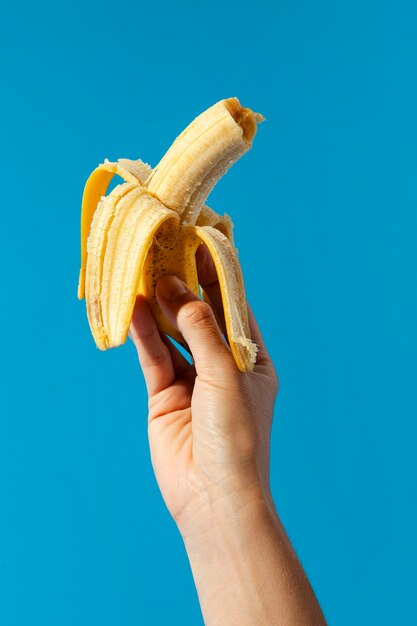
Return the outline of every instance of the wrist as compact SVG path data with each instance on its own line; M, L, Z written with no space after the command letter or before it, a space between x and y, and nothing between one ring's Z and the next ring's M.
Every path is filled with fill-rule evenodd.
M176 521L189 556L193 554L202 555L209 551L213 556L217 549L221 550L225 541L229 542L232 540L238 544L240 540L245 544L247 540L246 534L253 536L254 529L260 525L269 525L278 523L278 517L270 492L265 490L261 486L257 485L249 489L235 491L226 493L213 490L194 500L183 514L178 517Z

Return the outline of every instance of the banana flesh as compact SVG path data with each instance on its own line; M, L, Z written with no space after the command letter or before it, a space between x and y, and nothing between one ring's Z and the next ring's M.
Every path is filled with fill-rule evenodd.
M178 214L168 209L161 203L147 192L145 188L140 188L141 195L130 208L126 206L118 212L110 228L104 261L101 294L103 323L108 333L109 346L117 346L126 341L129 326L143 268L149 248L154 238L158 239L158 232L163 226L166 230L166 237L174 240L179 224ZM165 235L161 235L162 240Z
M116 210L120 210L127 203L129 207L132 203L132 195L136 198L139 189L134 185L125 182L123 185L119 185L107 196L100 201L94 214L87 248L87 268L85 289L88 295L86 301L88 318L91 328L94 328L94 337L99 348L104 349L109 347L107 335L102 318L102 310L101 291L104 260L109 230L116 214Z
M165 275L176 274L198 296L199 290L195 253L201 242L206 245L214 261L220 285L225 317L227 336L236 364L241 371L251 371L256 361L257 346L251 340L243 277L233 238L233 223L228 215L221 216L204 204L210 191L221 177L251 146L258 124L264 117L241 106L237 98L230 98L219 102L202 113L179 135L155 169L139 160L120 159L115 163L106 161L93 171L87 181L83 194L81 222L81 266L78 290L78 298L86 297L87 315L92 333L98 347L103 350L125 343L137 294L143 294L149 301L159 329L181 343L183 338L164 316L156 300L155 290L158 279ZM107 190L114 175L120 176L124 181L106 195Z

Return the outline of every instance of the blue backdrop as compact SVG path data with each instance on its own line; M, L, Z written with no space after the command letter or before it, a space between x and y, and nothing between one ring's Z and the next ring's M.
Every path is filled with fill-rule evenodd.
M217 100L234 95L266 116L252 150L220 183L209 200L214 209L231 213L250 299L280 373L281 385L272 440L272 481L278 509L331 625L393 625L417 623L417 540L416 282L417 6L414 2L376 0L177 3L47 2L7 4L0 23L2 200L1 291L2 366L0 408L0 623L5 626L131 626L139 624L203 624L183 544L160 498L150 465L146 431L146 393L132 344L103 354L94 347L82 302L77 301L80 199L86 176L103 158L140 157L154 165L176 135L196 115Z

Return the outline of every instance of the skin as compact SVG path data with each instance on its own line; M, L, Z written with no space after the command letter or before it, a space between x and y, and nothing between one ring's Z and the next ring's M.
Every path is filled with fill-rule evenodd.
M153 468L164 500L182 535L194 577L206 626L322 625L326 623L311 587L291 546L273 503L269 481L270 436L274 404L278 389L278 378L253 314L249 311L252 338L259 347L255 369L250 373L240 373L224 335L224 316L216 271L206 248L202 244L197 253L199 280L211 304L198 300L177 277L169 276L158 281L156 296L164 314L181 333L193 356L193 365L189 363L157 328L146 299L138 296L130 328L130 336L136 347L147 387L149 402L148 430Z

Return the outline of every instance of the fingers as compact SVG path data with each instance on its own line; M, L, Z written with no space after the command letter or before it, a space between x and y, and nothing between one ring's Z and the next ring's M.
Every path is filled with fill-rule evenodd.
M203 243L197 250L196 257L199 281L200 284L209 298L212 305L221 328L225 331L225 326L224 313L221 292L216 269L212 258L209 251ZM249 304L248 305L248 314L252 340L259 346L255 370L266 369L273 377L277 378L274 366L268 353L258 325Z
M130 327L130 336L135 345L143 372L149 396L152 396L173 384L175 377L175 373L174 366L169 348L163 341L157 327L146 299L142 296L138 296L136 302Z
M166 276L159 281L156 291L156 295L160 306L167 318L180 332L189 346L194 360L197 374L200 375L206 372L223 371L227 367L234 365L233 358L217 323L210 305L200 300L188 289L184 283L174 276Z
M210 372L222 372L234 365L233 358L214 316L211 307L206 303L199 300L183 283L173 276L169 276L158 281L157 296L160 306L167 317L180 332L191 349L197 373ZM153 317L146 298L138 295L130 327L130 336L136 347L149 395L154 395L173 384L176 378L194 371L194 367L184 358L167 337L161 334ZM262 371L274 379L278 387L278 378L252 311L248 304L249 323L253 341L259 345L255 370Z
M196 261L199 283L203 290L205 295L213 309L217 322L224 335L227 336L226 325L220 286L217 273L214 262L208 249L205 244L201 244L197 250L196 257Z
M223 306L221 292L216 269L212 258L209 251L203 243L197 250L196 257L199 281L200 284L209 298L212 305L221 323L221 327L225 329ZM271 360L267 351L260 331L252 311L248 304L248 312L251 334L253 341L259 345L259 351L257 357L257 362L271 363Z
M206 245L202 244L198 248L196 254L196 262L197 266L199 283L208 296L212 305L216 312L224 317L222 300L220 287L214 262Z
M189 373L195 374L195 370L194 365L191 364L176 347L173 343L168 336L160 332L161 339L167 347L170 353L174 368L175 373L177 378Z

